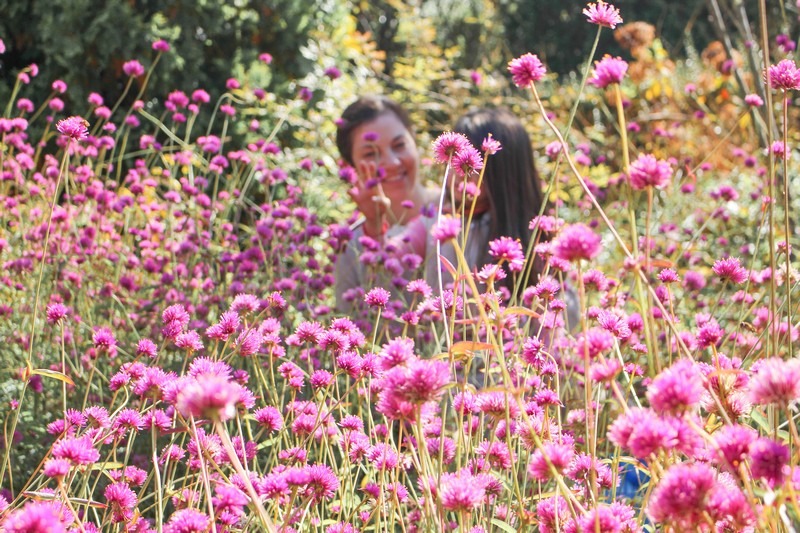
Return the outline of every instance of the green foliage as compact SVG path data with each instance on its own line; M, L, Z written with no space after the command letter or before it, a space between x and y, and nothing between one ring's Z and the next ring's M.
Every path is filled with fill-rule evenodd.
M156 76L150 81L149 94L164 95L177 88L188 92L201 87L213 95L224 92L226 79L247 69L263 51L274 56L271 81L274 89L284 89L311 70L313 62L299 53L315 29L321 27L337 27L349 13L348 4L337 0L312 0L301 2L290 0L239 0L232 2L213 0L173 1L135 0L108 2L104 0L54 0L47 2L21 2L14 0L0 0L0 11L4 14L0 34L8 50L0 59L0 99L7 100L18 71L35 62L46 75L33 79L25 95L36 103L43 101L50 92L50 85L54 79L63 79L70 87L66 110L76 113L83 112L90 87L108 100L114 100L122 91L122 65L127 60L138 59L148 68L148 58L154 56L149 45L159 37L170 42L173 52L163 58Z

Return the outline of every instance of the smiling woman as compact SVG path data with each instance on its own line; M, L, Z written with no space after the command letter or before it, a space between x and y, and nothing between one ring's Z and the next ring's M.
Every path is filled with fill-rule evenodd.
M419 163L419 152L414 138L412 125L405 110L395 102L383 96L362 96L345 109L338 124L337 145L343 160L355 170L355 178L349 193L361 215L353 226L354 234L351 244L338 257L336 269L336 304L339 311L351 311L359 289L363 289L365 278L364 266L358 259L360 255L360 237L365 236L379 242L400 235L408 224L420 224L420 209L435 198L435 193L424 188L418 179ZM415 249L414 243L405 242L404 246L410 252ZM424 238L425 232L415 232Z

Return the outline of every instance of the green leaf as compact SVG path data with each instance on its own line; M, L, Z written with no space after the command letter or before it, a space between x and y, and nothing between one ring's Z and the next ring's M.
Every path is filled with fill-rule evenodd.
M516 529L515 529L510 525L495 518L494 517L491 521L491 523L495 526L496 526L502 530L511 533L516 533Z

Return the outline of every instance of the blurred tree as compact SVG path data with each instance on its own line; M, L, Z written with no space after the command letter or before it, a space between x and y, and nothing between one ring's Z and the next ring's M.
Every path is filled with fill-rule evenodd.
M0 99L8 98L18 72L33 62L39 66L42 76L33 78L24 95L38 103L49 94L51 81L62 78L70 87L66 96L67 110L78 114L84 110L90 89L113 101L120 93L125 80L121 67L126 60L138 59L147 67L151 56L150 44L159 38L170 42L173 51L163 57L147 92L151 95L165 95L176 88L188 92L201 87L213 95L223 93L227 78L246 69L263 52L269 52L274 58L271 80L273 90L284 88L309 71L314 62L300 54L312 30L323 26L336 27L349 10L343 0L235 0L58 0L40 1L0 0L0 36L5 42L7 50L0 58Z

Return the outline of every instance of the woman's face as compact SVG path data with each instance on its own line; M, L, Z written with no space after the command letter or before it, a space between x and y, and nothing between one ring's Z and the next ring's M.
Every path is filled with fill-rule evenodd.
M391 201L393 209L397 209L403 201L412 199L412 193L416 185L419 166L419 155L415 141L400 119L393 112L384 112L374 119L361 125L353 130L352 159L362 181L375 178L380 182L384 193Z

